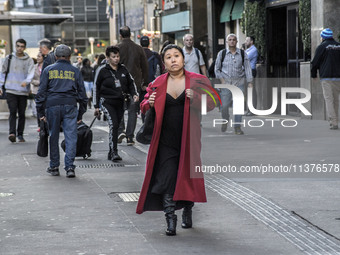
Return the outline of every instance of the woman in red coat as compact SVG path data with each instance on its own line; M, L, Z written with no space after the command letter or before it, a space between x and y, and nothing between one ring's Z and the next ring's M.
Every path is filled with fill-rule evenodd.
M209 81L205 76L185 71L184 66L184 56L181 48L171 43L162 51L162 58L168 73L161 75L147 88L147 92L141 104L141 111L144 113L152 107L154 107L156 114L153 134L147 158L145 177L136 211L140 214L145 211L153 211L164 210L167 223L166 235L176 235L177 217L174 210L183 208L182 223L182 228L192 228L192 208L195 202L206 202L206 198L203 173L195 173L195 166L201 166L200 154L201 150L201 135L200 124L201 96L202 88L210 87ZM207 110L212 110L214 106L213 100L207 100Z

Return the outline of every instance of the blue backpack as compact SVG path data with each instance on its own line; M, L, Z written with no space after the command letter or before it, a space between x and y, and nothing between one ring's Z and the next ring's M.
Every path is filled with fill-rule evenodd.
M152 54L152 56L148 58L148 64L149 68L148 73L149 83L153 81L157 77L161 74L161 64L158 57L157 58L157 53L153 51Z

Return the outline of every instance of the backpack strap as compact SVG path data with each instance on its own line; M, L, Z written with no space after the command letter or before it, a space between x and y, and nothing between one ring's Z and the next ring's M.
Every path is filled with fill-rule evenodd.
M243 49L239 49L241 50L242 62L243 67L244 65L244 56L245 54Z
M222 71L222 65L226 55L226 49L223 49L222 51L222 55L220 67L220 71Z
M7 78L10 68L11 58L12 60L12 55L11 53L8 57L7 69L5 75L5 77L3 85L3 89L5 89L5 85Z
M196 47L195 49L194 47L195 51L198 61L198 65L200 66L200 56L199 51Z

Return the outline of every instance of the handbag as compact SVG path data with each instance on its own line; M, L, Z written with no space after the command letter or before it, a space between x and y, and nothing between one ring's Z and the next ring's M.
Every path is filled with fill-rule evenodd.
M139 143L146 144L150 144L151 142L154 127L155 117L156 115L154 107L152 107L146 112L145 116L144 123L139 130L136 135L136 139Z
M49 136L47 124L45 121L40 121L40 126L39 139L37 147L37 155L41 157L47 157L48 155L48 136Z

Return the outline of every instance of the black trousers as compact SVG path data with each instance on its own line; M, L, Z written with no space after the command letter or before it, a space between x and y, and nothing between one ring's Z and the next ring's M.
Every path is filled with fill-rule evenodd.
M25 113L27 105L27 102L28 96L11 94L12 93L7 93L7 102L10 114L9 119L9 134L14 134L18 136L23 136L25 124ZM16 129L16 125L17 113L18 115L18 125Z
M117 152L117 151L118 129L124 113L124 110L123 105L124 107L123 101L119 100L104 100L103 98L101 99L102 105L102 109L107 119L107 121L109 125L109 143L110 151Z

